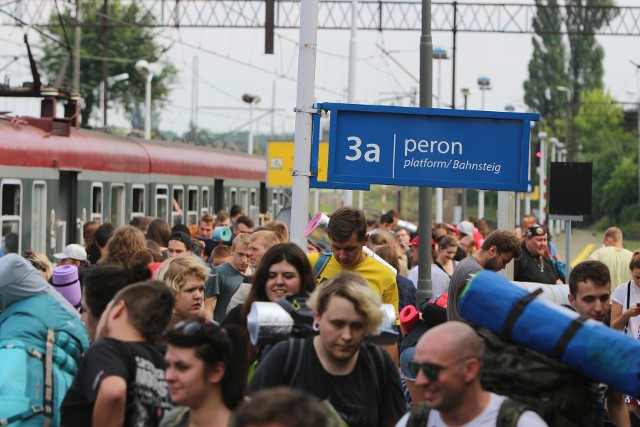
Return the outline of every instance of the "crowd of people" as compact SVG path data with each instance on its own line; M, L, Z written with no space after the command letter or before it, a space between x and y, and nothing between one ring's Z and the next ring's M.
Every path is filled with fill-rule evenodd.
M54 255L55 265L43 254L26 251L22 257L12 254L0 258L0 402L16 402L0 409L0 424L73 426L343 426L557 426L531 406L483 388L484 357L489 357L481 327L463 318L458 305L470 278L482 270L499 271L514 262L515 281L569 285L568 308L638 339L640 332L640 254L623 249L621 231L613 226L604 233L604 245L567 275L545 227L529 214L515 230L491 230L483 220L468 218L456 224L434 224L431 235L420 236L398 225L399 215L393 210L372 221L361 210L345 206L331 213L326 229L328 246L309 238L305 250L290 242L287 224L270 220L259 227L236 205L228 213L206 214L189 227L152 217L138 218L117 230L111 224L87 223L84 228L84 246L74 243ZM289 336L266 343L254 341L248 320L255 303L281 303L299 324ZM629 427L640 410L636 399L609 387L593 405L600 409L599 425ZM419 268L419 239L431 239L431 272L433 299L416 302ZM54 393L45 386L36 393L6 386L9 369L19 370L16 351L41 355L24 363L25 377L10 377L28 389L33 380L53 385ZM385 320L385 304L397 324L392 341L377 341ZM404 312L417 314L417 322L399 325ZM30 370L39 372L40 381L28 377Z

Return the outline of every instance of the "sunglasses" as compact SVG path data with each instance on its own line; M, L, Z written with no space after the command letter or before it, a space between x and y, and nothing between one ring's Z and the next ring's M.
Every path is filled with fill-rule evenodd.
M186 336L192 336L200 332L206 335L211 332L215 333L220 331L226 335L226 330L219 325L218 323L211 319L201 318L202 319L190 320L184 320L176 323L172 330ZM210 329L206 332L205 328Z
M465 357L446 366L438 365L439 364L410 362L407 364L407 368L410 374L416 379L421 370L425 377L432 381L436 381L438 378L441 372L447 369L468 359L470 357Z

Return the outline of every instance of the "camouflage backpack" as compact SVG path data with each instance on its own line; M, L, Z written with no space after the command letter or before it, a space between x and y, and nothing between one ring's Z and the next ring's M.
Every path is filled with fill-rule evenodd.
M496 427L517 427L517 424L520 417L528 408L519 403L507 398L503 402L500 407L496 423ZM430 409L423 401L413 409L405 427L426 427L429 416Z
M602 426L598 402L598 384L561 363L542 354L511 342L485 329L477 331L485 340L485 353L481 376L482 385L485 390L506 396L529 407L543 418L550 427L567 427Z

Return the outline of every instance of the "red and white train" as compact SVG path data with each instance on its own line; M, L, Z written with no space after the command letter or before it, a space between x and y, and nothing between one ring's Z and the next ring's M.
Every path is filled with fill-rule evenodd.
M256 219L268 211L274 217L285 202L286 195L283 190L271 190L266 187L266 157L186 144L119 137L106 133L72 128L70 119L56 119L54 114L43 114L44 118L15 118L0 112L0 225L3 253L16 252L21 253L27 249L51 255L69 243L82 242L82 226L88 221L110 222L117 226L125 225L133 218L149 215L166 219L171 224L196 224L200 215L229 209L234 203L243 206L245 213ZM52 111L51 103L43 104L43 111Z

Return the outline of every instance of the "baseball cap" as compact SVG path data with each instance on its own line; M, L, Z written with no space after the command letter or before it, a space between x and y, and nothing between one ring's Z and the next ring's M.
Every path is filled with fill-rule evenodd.
M80 261L87 261L87 254L85 250L81 245L77 244L68 244L61 253L54 254L55 259L64 259L69 258Z
M186 246L187 250L192 251L193 249L191 238L187 233L180 231L176 231L171 235L169 241L174 240L182 242Z
M410 243L406 244L408 246L417 246L419 243L419 236L417 236L413 238ZM435 246L435 242L434 239L431 239L431 245L434 246Z
M457 226L457 230L458 229L460 233L462 233L466 235L473 235L474 228L474 224L472 222L468 221L460 221Z
M529 237L542 236L547 234L545 228L538 224L534 224L526 230L526 236Z

